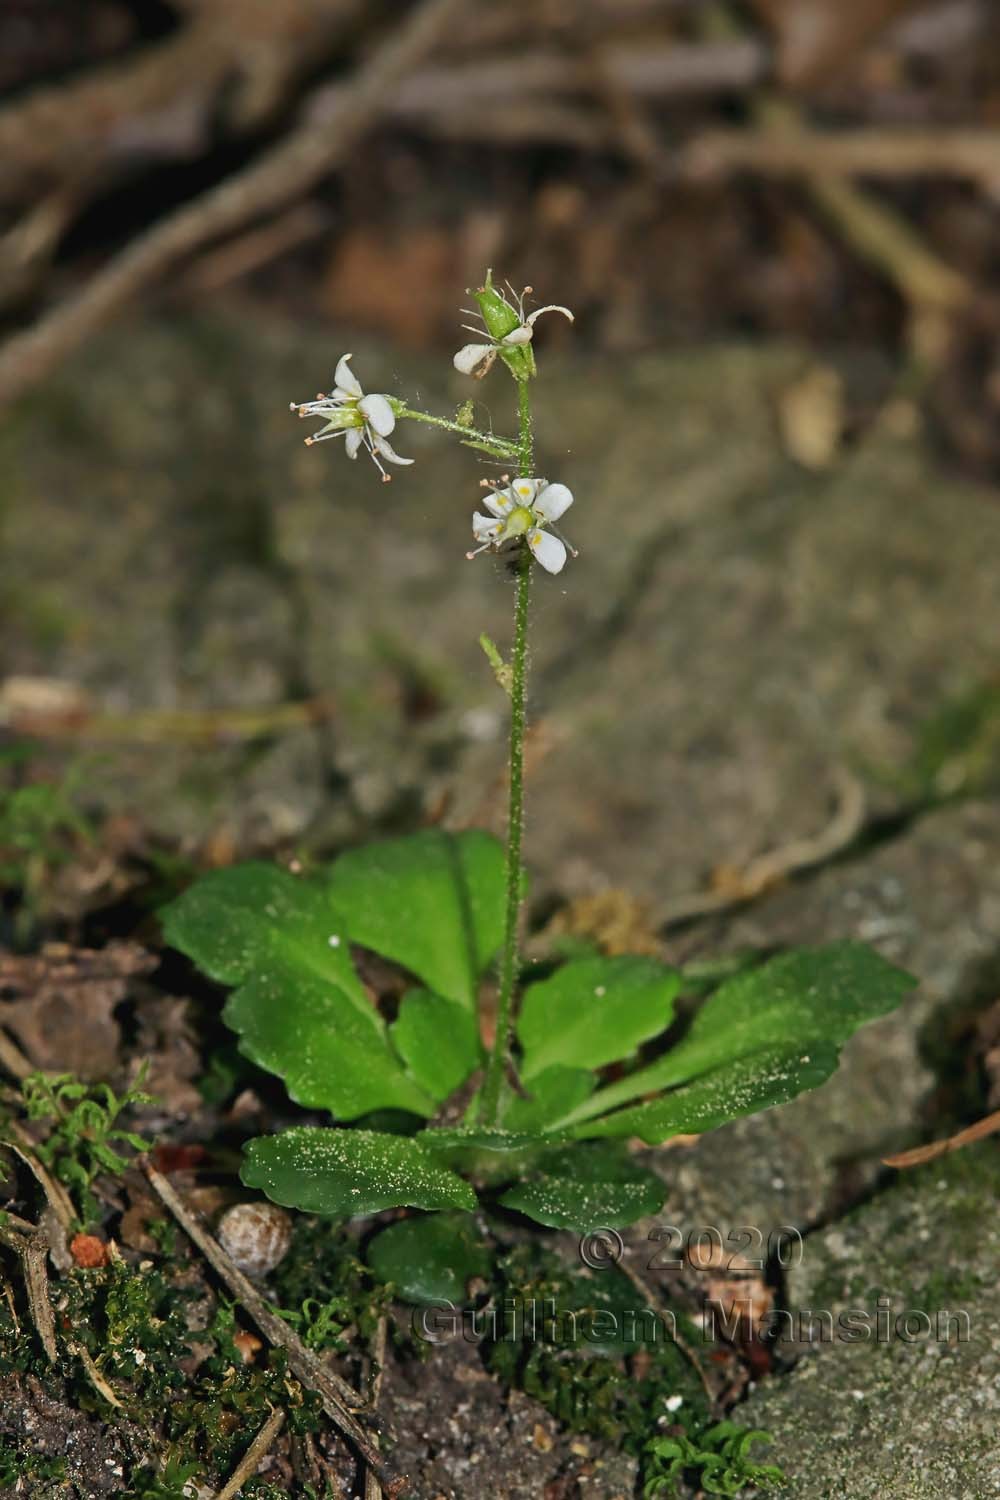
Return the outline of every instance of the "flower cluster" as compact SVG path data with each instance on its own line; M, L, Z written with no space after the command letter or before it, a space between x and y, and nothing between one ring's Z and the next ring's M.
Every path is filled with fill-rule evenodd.
M505 292L495 285L489 270L483 285L474 294L483 328L463 325L478 338L455 353L453 364L461 373L483 379L500 357L521 389L521 438L501 439L491 432L475 432L471 424L471 410L461 409L455 420L409 409L403 402L379 393L365 394L350 365L351 353L343 355L336 366L334 391L310 401L290 405L300 416L320 419L323 425L305 439L307 445L343 436L346 454L353 460L364 447L386 482L391 478L382 464L409 465L414 460L397 455L388 440L399 418L421 421L457 433L468 446L479 448L502 462L511 462L517 454L525 469L531 464L530 408L526 405L526 384L536 372L532 342L536 320L544 313L556 311L572 322L574 314L566 307L550 303L526 314L525 301L531 287L517 295L507 282ZM490 515L475 511L472 530L479 546L467 556L522 540L528 551L549 573L558 574L575 551L554 527L574 499L567 486L523 475L510 481L505 474L498 487L482 481L489 492L482 500Z
M571 491L564 484L549 484L545 479L518 477L504 489L484 495L483 502L491 513L489 517L476 510L473 517L473 533L480 546L466 554L469 559L490 548L497 548L511 539L525 537L532 554L546 571L555 574L563 569L568 551L575 555L575 551L565 539L543 528L552 528L574 501Z
M336 368L334 392L329 396L321 394L313 402L291 403L291 409L298 411L300 417L320 417L327 424L305 440L307 445L344 435L347 456L354 460L363 445L382 475L383 481L388 482L391 476L385 472L381 460L398 465L410 465L414 460L397 455L387 440L396 426L396 417L390 399L382 394L365 394L349 363L352 354L343 355Z

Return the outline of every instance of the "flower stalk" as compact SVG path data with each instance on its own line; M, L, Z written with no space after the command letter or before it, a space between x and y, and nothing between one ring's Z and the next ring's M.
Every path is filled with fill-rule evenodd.
M401 402L391 401L395 415L399 418L428 424L458 435L465 445L484 451L501 460L510 461L519 455L520 449L517 443L490 433L485 433L465 424L429 413L411 409Z
M474 511L471 528L478 546L465 554L470 559L489 551L509 556L515 581L514 636L510 662L505 664L492 640L479 638L498 682L510 698L509 797L505 867L505 908L496 1029L478 1105L478 1121L488 1129L501 1124L506 1071L510 1065L514 995L520 972L520 949L528 627L532 572L536 563L548 574L559 574L575 550L556 525L574 500L568 486L535 475L530 382L537 372L533 344L535 323L542 314L556 312L573 322L571 310L552 303L527 313L524 305L530 286L518 295L507 282L507 296L488 271L483 285L473 293L482 327L464 325L477 339L456 352L452 363L458 371L481 381L499 361L514 379L518 394L518 434L515 440L473 427L473 401L464 402L453 420L409 407L402 399L382 393L365 393L345 353L337 363L333 393L291 406L302 417L320 419L323 425L305 439L309 445L341 436L349 459L365 450L386 482L389 478L383 463L406 466L414 461L396 453L387 440L400 420L418 421L458 436L462 443L515 468L515 478L505 473L496 486L483 479L482 511Z
M516 560L516 583L513 642L510 669L509 793L506 858L505 927L495 1034L480 1101L480 1124L493 1128L499 1123L501 1095L510 1048L513 995L519 969L519 946L523 883L521 855L524 811L523 763L526 722L527 651L532 561L528 541L522 537ZM518 380L519 416L518 463L521 474L533 473L533 429L529 381Z

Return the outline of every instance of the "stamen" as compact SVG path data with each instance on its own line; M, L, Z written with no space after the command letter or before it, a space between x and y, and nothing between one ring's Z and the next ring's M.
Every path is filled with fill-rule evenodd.
M363 442L373 461L381 474L383 483L387 482L391 482L391 477L384 469L372 440L367 424L363 429Z
M566 547L571 557L576 558L579 556L578 550L570 543L568 539L554 524L550 523L548 528Z

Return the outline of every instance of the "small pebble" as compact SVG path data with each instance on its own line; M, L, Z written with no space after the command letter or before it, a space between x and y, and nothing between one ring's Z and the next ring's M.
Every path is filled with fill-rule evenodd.
M218 1226L218 1237L224 1249L240 1270L253 1277L264 1276L278 1265L290 1247L292 1235L292 1220L285 1210L270 1202L236 1204L223 1214Z

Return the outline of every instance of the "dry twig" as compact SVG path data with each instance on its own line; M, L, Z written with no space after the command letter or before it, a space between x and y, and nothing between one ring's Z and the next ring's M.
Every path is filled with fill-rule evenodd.
M285 1420L285 1412L280 1408L275 1408L270 1414L242 1459L222 1489L218 1491L215 1500L234 1500L245 1482L254 1474L261 1460L269 1451L282 1427Z
M4 1029L0 1026L0 1066L13 1077L20 1082L36 1071L33 1065Z
M46 1262L49 1246L45 1234L34 1225L9 1212L0 1226L0 1240L15 1252L21 1263L31 1317L47 1357L52 1364L57 1358L54 1317L49 1296Z
M901 1169L920 1165L980 1140L1000 1131L1000 1111L996 1111L953 1135L943 1139L882 1158L885 1165Z
M165 39L68 81L36 88L0 111L0 158L4 165L2 196L8 201L40 183L61 186L78 182L82 173L104 186L113 167L156 154L183 157L202 147L220 126L234 134L260 127L287 94L294 80L356 22L363 7L358 0L289 0L279 5L253 0L227 0L193 7L190 21Z
M74 1207L67 1191L48 1171L36 1154L35 1143L18 1121L12 1119L7 1122L6 1129L14 1138L4 1142L28 1167L40 1185L51 1209L62 1229L68 1234L76 1217Z
M800 175L827 174L894 178L920 176L964 177L980 183L988 192L1000 191L1000 131L968 128L927 130L878 127L823 132L803 127L780 133L748 131L710 131L696 138L680 155L680 170L696 178L742 170L767 175Z
M389 1500L394 1500L401 1494L404 1481L390 1470L353 1413L364 1406L356 1391L305 1346L289 1324L274 1313L254 1286L185 1204L166 1178L147 1159L142 1168L154 1191L271 1343L285 1350L293 1373L320 1396L325 1411L341 1432L349 1438L364 1461L377 1476Z
M29 329L11 339L0 355L0 402L11 399L44 377L57 363L145 289L173 271L177 264L203 247L284 208L330 172L367 131L401 81L438 41L457 15L465 0L421 0L402 25L378 47L351 83L343 87L331 117L304 124L264 156L148 230L79 291Z
M865 793L860 782L842 768L835 773L838 785L838 805L829 825L816 836L801 838L752 860L723 889L694 892L671 901L660 914L661 928L667 928L699 917L718 913L747 903L792 874L824 863L854 842L865 822Z
M379 1320L372 1357L374 1364L374 1371L370 1388L370 1404L373 1411L377 1410L384 1375L387 1341L387 1316L383 1313ZM367 1466L365 1476L364 1500L383 1500L383 1493L377 1474Z
M79 1359L89 1383L102 1397L108 1404L117 1409L124 1410L124 1405L96 1365L91 1355L84 1345L69 1341L68 1347L75 1357Z

